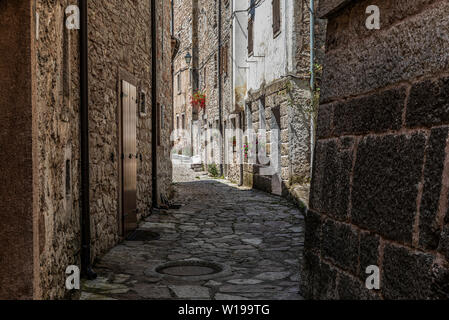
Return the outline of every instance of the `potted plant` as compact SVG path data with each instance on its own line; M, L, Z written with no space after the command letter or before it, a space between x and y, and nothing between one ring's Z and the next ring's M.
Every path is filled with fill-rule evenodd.
M206 106L206 95L199 90L192 95L191 103L192 107L196 108L197 109L204 109Z

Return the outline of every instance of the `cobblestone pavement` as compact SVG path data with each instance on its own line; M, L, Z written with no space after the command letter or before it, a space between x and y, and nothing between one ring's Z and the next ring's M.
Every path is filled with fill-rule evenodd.
M161 235L160 239L151 241L127 241L115 247L95 265L95 271L100 275L96 280L84 282L81 299L212 299L220 300L269 299L299 300L299 259L302 253L303 241L303 216L295 207L284 199L261 192L238 187L225 180L211 179L204 173L195 173L186 166L175 166L174 173L176 195L175 202L184 205L178 210L165 210L151 216L140 225L139 230L150 230ZM166 275L159 273L158 267L167 263ZM186 262L191 266L181 268L177 267L180 262ZM186 276L185 272L193 271L196 276ZM217 274L200 275L204 273L209 273L216 268ZM198 266L202 262L206 263L202 266Z

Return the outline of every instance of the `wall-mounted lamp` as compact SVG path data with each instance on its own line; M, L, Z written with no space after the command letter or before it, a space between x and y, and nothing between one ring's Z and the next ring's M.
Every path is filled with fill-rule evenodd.
M187 52L187 54L185 56L185 60L187 64L188 65L190 66L192 58L191 54L189 53L191 52Z

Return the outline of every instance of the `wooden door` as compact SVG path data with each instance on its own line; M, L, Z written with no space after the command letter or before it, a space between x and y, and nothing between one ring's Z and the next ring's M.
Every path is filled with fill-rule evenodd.
M124 80L122 83L122 158L122 204L124 233L125 237L131 232L137 228L137 144L136 140L137 136L137 88Z

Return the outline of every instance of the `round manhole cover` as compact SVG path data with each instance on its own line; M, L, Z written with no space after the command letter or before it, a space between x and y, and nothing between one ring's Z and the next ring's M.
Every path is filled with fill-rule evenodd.
M156 272L165 275L179 277L197 277L213 275L222 272L223 268L217 264L203 261L191 260L187 260L181 261L170 262L156 268Z

